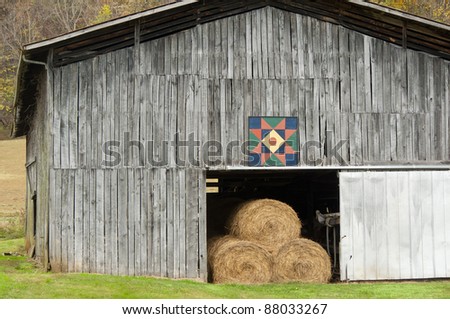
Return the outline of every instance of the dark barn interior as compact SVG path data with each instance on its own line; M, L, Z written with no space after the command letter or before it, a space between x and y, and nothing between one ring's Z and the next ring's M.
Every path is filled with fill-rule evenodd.
M253 171L212 171L207 174L207 233L209 238L227 233L227 220L239 204L247 200L268 198L278 200L291 206L297 213L302 223L301 236L318 242L327 250L333 261L334 274L338 273L338 260L333 260L335 254L338 259L339 233L339 224L335 228L335 242L333 246L333 230L328 228L328 248L327 244L327 226L319 222L316 213L318 211L323 214L335 213L339 212L339 191L338 172L334 170L318 170L288 171L283 170Z

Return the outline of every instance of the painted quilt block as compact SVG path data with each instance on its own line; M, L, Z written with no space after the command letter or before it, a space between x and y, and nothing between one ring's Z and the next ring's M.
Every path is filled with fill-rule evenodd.
M295 117L249 117L249 166L298 166L298 119Z

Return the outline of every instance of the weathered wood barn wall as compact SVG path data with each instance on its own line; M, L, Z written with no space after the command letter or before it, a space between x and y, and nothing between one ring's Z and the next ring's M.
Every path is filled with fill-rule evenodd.
M300 146L308 141L319 141L321 146L306 149L298 167L325 166L345 169L346 165L362 167L422 164L438 166L449 162L450 92L449 88L450 52L448 41L437 35L440 48L434 55L417 50L405 37L406 24L398 17L389 17L398 24L400 39L380 33L351 24L346 5L357 11L352 1L336 1L342 20L321 11L322 2L304 4L294 1L253 1L246 5L215 1L204 1L203 7L220 13L192 22L192 16L150 22L152 32L145 34L145 18L123 22L123 27L114 31L122 41L96 54L94 42L76 47L76 38L46 45L46 51L30 46L29 51L47 64L48 70L22 71L36 76L37 100L31 102L29 114L24 106L18 113L16 135L28 134L27 160L31 171L36 169L37 208L36 233L33 238L29 227L26 235L38 258L58 271L197 278L206 279L206 169L229 169L245 167L245 156L236 147L231 151L223 148L221 164L203 162L199 147L195 156L200 162L180 166L180 160L188 159L187 148L168 148L166 162L164 141L176 143L188 140L190 134L201 144L214 140L225 146L232 141L244 142L247 138L248 116L296 116L299 120ZM114 140L124 142L126 132L133 141L155 141L151 151L130 147L130 158L113 167L106 167L103 161L108 159L102 148L104 142ZM329 151L341 140L346 141L339 153L344 162ZM186 6L195 5L198 17L199 3L188 0ZM174 11L187 8L175 3ZM35 188L28 186L29 197ZM24 95L19 104L27 104ZM166 27L158 29L158 21ZM81 33L79 42L85 41Z

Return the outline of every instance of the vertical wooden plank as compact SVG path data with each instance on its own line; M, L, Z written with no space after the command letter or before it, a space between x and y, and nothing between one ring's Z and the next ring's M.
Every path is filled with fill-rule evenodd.
M75 231L74 208L75 204L74 197L75 196L74 189L75 183L73 170L69 170L67 173L67 182L66 186L67 190L67 200L66 205L67 209L66 224L66 231L63 235L67 236L67 246L66 250L67 256L67 272L74 272L75 260Z
M189 168L187 169L186 184L186 249L187 252L186 257L186 274L188 278L198 278L198 267L199 245L198 241L199 235L198 212L198 178L196 169Z
M209 28L209 32L208 36L210 37L209 42L214 49L213 57L210 61L210 65L211 69L215 73L209 76L220 77L222 73L223 62L225 61L225 66L227 61L228 47L227 40L223 43L221 42L222 34L222 23L224 22L226 23L228 19L224 19L221 21L217 20L211 23L211 27ZM224 25L225 29L225 34L227 29L227 24Z
M384 148L383 146L384 152L384 158L381 159L385 161L387 161L385 162L392 161L392 156L391 152L392 148L391 141L392 141L390 123L390 118L389 114L381 114L380 116L380 120L383 126L384 138Z
M411 50L408 50L405 54L407 57L406 64L407 62L407 93L408 103L405 109L401 108L403 112L414 112L425 109L425 107L422 103L420 95L421 91L419 87L420 76L419 73L419 57L418 53Z
M104 205L104 170L95 170L96 178L96 196L95 219L95 228L96 226L95 237L96 235L95 243L96 251L95 249L96 259L96 272L101 273L105 273L105 228Z
M252 49L252 34L251 17L251 13L246 13L245 16L245 30L246 52L246 73L247 71L246 77L249 79L253 78L252 57L253 52ZM270 32L269 29L268 32Z
M55 258L56 242L55 240L57 235L56 230L56 223L58 216L61 212L56 210L55 201L56 194L55 185L55 170L50 167L49 174L49 248L48 246L49 252L49 258L50 268L55 262ZM29 209L28 207L33 205L29 201L31 189L32 186L27 183L27 195L26 200L27 210L26 208L27 218L28 218L31 207ZM26 232L26 238L29 236ZM27 175L29 174L27 171Z
M292 63L293 71L292 76L295 80L299 78L299 63L304 61L300 60L299 59L299 49L302 50L299 47L299 30L297 14L290 13L289 16L291 27L292 37L291 42L292 40Z
M351 111L355 113L360 111L360 107L357 100L358 93L357 88L357 63L356 32L349 32L349 36L350 70L350 95L351 107Z
M142 181L142 168L138 168L133 170L134 176L134 183L133 187L134 199L133 203L134 218L133 222L134 228L134 251L135 259L134 263L135 267L135 275L143 275L142 266L142 259L140 255L142 242L141 244L141 225L142 221L141 219L142 215L141 208Z
M153 275L154 273L153 254L154 256L153 245L153 233L154 209L153 205L154 201L153 194L153 173L152 169L144 169L144 190L145 188L144 200L147 204L146 216L147 222L145 226L146 238L147 242L145 246L145 255L141 248L142 255L147 257L146 264L146 275Z
M260 11L260 19L258 22L261 26L261 45L262 51L261 49L262 69L262 78L266 78L265 79L269 77L269 67L268 56L269 52L268 45L268 29L270 29L270 25L268 24L267 17L267 9L265 8L261 10Z
M272 38L273 43L273 47L274 67L274 78L279 79L283 78L282 77L281 69L282 67L281 62L282 58L280 48L280 34L279 30L280 10L276 9L273 9L272 14L272 23L273 33L272 31L273 40Z
M384 94L383 89L383 53L382 48L383 42L375 38L371 38L369 45L371 46L370 55L370 65L369 74L371 78L371 85L373 86L372 95L373 106L373 112L379 112L380 109L382 109L383 97ZM369 107L366 111L371 113L372 109ZM368 40L365 37L365 45Z
M433 183L432 175L432 171L417 172L421 177L421 192L416 194L411 194L415 196L419 195L421 199L420 205L421 215L421 220L422 224L420 228L421 232L420 237L422 245L422 252L423 276L420 278L431 278L435 277L435 270L434 257L435 253L434 240L434 230L433 226L434 222L434 215L435 215L433 203L434 191L438 190Z
M239 79L245 79L247 75L246 64L246 33L245 35L246 27L246 23L244 17L240 16L237 18L239 27L238 42L237 41L238 46L239 62L240 67L239 72Z
M391 101L391 97L393 93L392 91L391 78L392 73L391 62L392 51L391 50L392 45L386 42L383 42L382 52L383 56L383 65L382 69L383 79L383 101L382 106L378 108L378 112L380 112L392 110Z
M378 178L373 173L367 172L362 175L363 181L362 192L363 190L363 215L362 224L363 232L362 241L364 249L364 279L369 280L377 279L377 253L378 255L377 246L377 240L376 235L378 224L376 218L376 213L374 213L375 209L378 208L378 204L376 200L377 192L375 192L375 188L380 185Z
M431 172L432 190L432 211L429 212L432 222L431 226L432 230L431 244L433 251L432 269L433 277L438 278L443 278L447 276L446 265L447 263L446 248L446 216L448 216L448 208L445 204L449 201L446 199L446 195L449 188L450 174L447 172L441 172L436 171Z
M167 169L165 178L166 182L166 200L167 228L167 240L166 244L167 262L167 275L170 279L175 277L175 265L174 246L176 240L174 236L174 217L175 219L174 210L174 174L173 169Z
M172 186L171 184L172 194L173 218L172 222L173 228L173 241L174 241L172 250L173 258L173 265L174 269L173 278L180 278L180 244L182 239L180 237L180 195L179 174L179 170L180 169L176 168L171 169L172 179Z
M435 224L439 224L439 229L436 228L436 232L435 241L440 242L435 246L437 247L436 256L441 257L445 256L445 266L444 270L441 268L444 264L441 264L438 258L435 263L439 263L439 268L437 271L437 277L446 277L450 276L450 263L448 262L450 259L450 245L442 245L442 242L450 243L450 235L447 230L450 226L450 219L447 217L449 213L450 202L450 198L447 194L449 193L450 189L450 174L447 172L444 176L444 186L442 190L444 197L444 204L445 210L440 213L445 215L443 224L438 223L440 222L439 216L435 221Z
M97 256L96 251L96 186L97 188L96 179L96 175L95 170L89 170L89 192L90 192L89 196L90 200L89 205L89 272L93 273L97 272L96 260Z
M297 109L298 107L299 142L300 159L299 161L301 165L305 164L305 160L301 155L306 154L303 149L307 140L307 136L306 133L307 129L306 108L306 103L307 103L305 95L306 90L305 89L305 83L307 80L302 79L297 81L296 82L296 90L298 93L298 102Z
M53 120L53 168L61 168L61 138L60 134L61 130L61 112L64 107L61 100L62 96L62 68L57 68L53 70L53 101L54 105Z
M208 24L208 26L207 33L204 34L206 38L208 45L207 43L208 51L208 60L203 62L208 62L208 73L207 77L217 77L217 73L218 69L216 69L216 53L215 32L215 26L214 22ZM220 43L217 43L217 54L220 54Z
M166 69L166 74L170 74L173 75L177 74L178 68L178 50L177 52L179 38L180 36L179 34L175 34L168 37L169 41L169 42L166 46L168 51L170 52L170 56L165 57ZM145 57L140 59L142 64L145 60L146 61ZM141 72L143 71L141 68ZM198 70L195 71L198 72Z
M387 210L388 203L387 198L387 184L386 186L387 174L384 172L377 172L375 181L374 182L374 191L376 204L372 213L375 217L376 222L375 222L377 231L375 232L376 242L376 278L387 278L389 275L390 266L389 253L388 248L395 243L389 243L388 234L394 225L395 224L389 224L390 217Z
M119 224L118 213L119 215L118 206L118 198L119 200L118 189L119 182L118 179L118 170L112 170L109 172L110 180L110 206L111 210L110 215L110 233L109 237L110 257L109 257L111 262L110 267L110 273L114 275L119 275L118 256L119 249L118 244L118 232Z
M70 72L68 75L69 79L68 108L68 130L69 140L68 144L69 152L69 168L76 168L78 164L78 63L70 64L68 71Z
M75 199L74 204L74 236L74 272L82 272L83 268L83 235L84 237L83 228L84 206L83 191L84 185L83 174L83 170L76 170L74 173L74 195Z
M199 245L199 254L198 258L199 262L199 278L206 282L208 277L207 262L207 228L206 195L206 170L198 170L198 190L199 194L198 207L199 231L199 235L198 239Z
M316 80L322 78L322 53L321 46L323 42L323 31L321 31L321 26L323 29L323 23L317 19L313 18L311 22L311 31L310 29L311 35L312 55L310 61L313 63L312 68L313 76Z
M388 226L389 230L385 232L387 243L386 252L387 250L386 274L389 279L396 279L400 278L400 239L398 231L393 231L394 229L399 230L400 225L399 222L399 200L398 175L397 173L389 173L385 175L386 206L385 213L386 211L386 224L383 226ZM378 235L383 236L383 233Z
M129 269L128 246L128 195L129 191L128 184L128 173L127 169L119 169L118 172L118 271L119 275L130 275Z
M252 55L252 62L253 78L258 79L262 76L259 74L258 61L258 57L260 53L259 46L260 42L260 36L258 33L258 28L257 30L258 22L258 11L252 11L251 13L250 11L251 19L251 27Z
M351 145L353 145L353 147L351 147L351 158L353 158L354 164L359 164L359 165L363 164L364 159L363 156L362 144L363 142L363 133L362 135L363 127L362 125L363 119L362 115L358 114L354 114L353 129L354 136Z
M98 57L98 62L97 67L94 71L94 77L95 81L94 83L93 100L96 105L97 111L97 115L96 120L92 124L96 126L97 134L92 141L93 145L93 150L92 157L94 161L94 167L99 169L103 158L102 150L102 146L105 133L109 128L105 118L106 108L106 55L102 55Z
M422 196L414 196L415 194L419 194L427 190L422 185L422 176L416 172L409 172L410 191L409 196L410 240L409 244L411 248L411 278L423 278L424 273L423 270L423 252L422 235L423 237L422 228L422 216L423 212L422 205Z
M136 213L134 205L136 193L135 177L134 173L134 169L128 169L128 200L127 204L128 208L128 221L127 225L128 237L128 269L129 275L136 276L135 267L136 258L135 241L135 219Z
M82 212L83 218L83 226L82 224L83 229L82 248L82 272L88 273L90 270L90 239L91 235L90 234L90 177L89 170L82 170L83 187L82 191L83 203L83 208Z
M201 35L202 44L200 57L202 62L200 66L200 72L201 76L206 77L208 78L209 76L209 53L210 48L209 47L208 36L205 36L209 34L208 31L210 24L205 24L201 26L201 31L202 37Z
M67 66L61 69L61 93L60 116L60 142L61 164L61 168L69 168L69 116L70 94L69 86L70 84L70 71ZM57 78L54 79L57 80Z
M159 204L158 202L160 217L160 257L161 267L160 271L161 275L165 277L168 276L168 262L167 229L167 199L166 176L166 169L161 169L159 173L159 182L157 187L159 187Z
M408 172L397 172L397 197L395 200L398 204L397 212L398 216L398 221L400 226L398 230L399 242L399 257L400 279L411 278L412 274L412 263L413 253L411 250L412 246L411 239L411 225L410 212L411 208L410 201L410 189L411 185Z
M179 213L180 211L179 220L179 236L180 240L179 249L180 254L179 258L180 272L180 278L187 278L187 261L186 224L187 209L186 200L187 187L186 180L186 169L178 169L179 181L179 193L180 197L179 202Z
M347 181L349 176L347 172L339 172L339 181L340 189L339 196L340 226L340 266L340 277L341 281L346 281L353 277L353 249L352 240L353 236L352 231L352 212L351 214L352 193Z
M273 20L274 10L271 6L266 8L267 12L267 44L268 74L268 78L270 79L274 79L275 77L275 59L276 61L275 49L274 44L275 46L274 37L274 30L272 27L274 23Z
M342 205L349 205L346 213L351 215L350 223L351 227L351 247L353 248L350 256L347 255L344 260L348 265L348 273L349 279L366 278L365 241L366 232L365 225L365 208L364 197L365 191L364 187L365 183L363 173L357 172L352 173L346 173L347 181L340 179L341 189L348 187L347 191L349 195L350 204L346 202Z
M221 78L226 78L228 75L228 30L227 19L223 19L217 22L221 25L217 27L216 28L216 41L218 41L221 45L220 50L220 54L218 63L220 63L219 68L220 66L220 74Z
M119 272L118 267L118 254L117 256L118 248L117 234L118 222L118 191L117 193L118 181L117 177L118 171L116 170L105 171L105 207L106 235L105 242L106 260L105 262L107 267L105 272L116 276Z
M306 136L306 142L320 142L316 139L315 128L318 129L319 125L318 126L319 116L315 117L314 109L319 107L318 102L316 83L311 80L305 80L305 102ZM305 153L309 164L317 159L316 154L316 149L308 148Z
M371 112L371 105L366 106L366 101L368 98L366 95L366 76L370 76L370 71L367 75L367 69L370 65L369 66L365 65L366 58L367 60L366 52L368 52L366 37L362 34L356 33L355 36L356 71L356 93L357 109L353 111L362 112L366 111Z
M128 121L129 114L128 109L128 103L127 99L129 86L128 85L128 63L126 53L127 52L123 50L121 50L116 53L119 55L118 66L119 64L118 73L118 79L115 80L119 83L119 108L120 112L119 125L119 140L122 140L124 132L129 132ZM122 167L129 164L124 162L120 165ZM97 143L95 141L93 139L93 143ZM92 154L95 154L94 150ZM93 132L94 135L94 129Z
M54 253L54 259L51 263L52 269L53 271L58 272L62 271L62 249L63 239L62 226L63 216L62 203L64 202L62 199L63 194L62 189L62 171L58 169L59 170L55 170L55 196L54 200L55 204L55 213L54 217L55 231L54 241L55 241L53 253Z
M105 274L113 274L113 244L113 229L115 226L112 222L114 218L113 215L113 202L115 198L112 197L112 176L113 170L107 169L109 170L103 170L104 174L104 192L103 196L104 200L104 264L105 262L104 271Z
M161 269L161 221L160 198L161 198L160 183L161 169L152 169L153 173L153 182L152 186L153 202L153 220L152 243L152 248L153 256L152 260L153 270L153 274L157 276L162 276Z
M285 15L283 11L277 11L278 25L276 29L278 32L279 43L280 51L279 60L280 58L280 64L281 78L286 80L287 76L287 70L288 66L287 55L287 31L285 25Z
M351 89L350 80L350 63L349 40L349 33L348 29L339 26L339 76L341 80L340 85L340 109L342 112L346 112L350 111L351 104L350 93L350 87Z

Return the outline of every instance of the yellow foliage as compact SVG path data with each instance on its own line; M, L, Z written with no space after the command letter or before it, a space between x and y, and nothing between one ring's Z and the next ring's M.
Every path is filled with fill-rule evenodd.
M110 5L106 4L104 4L101 8L98 14L94 20L92 21L94 25L95 24L101 23L103 22L111 19L112 17L112 11Z
M430 19L445 23L450 24L450 1L446 0L370 0L372 2L387 6L410 13Z

